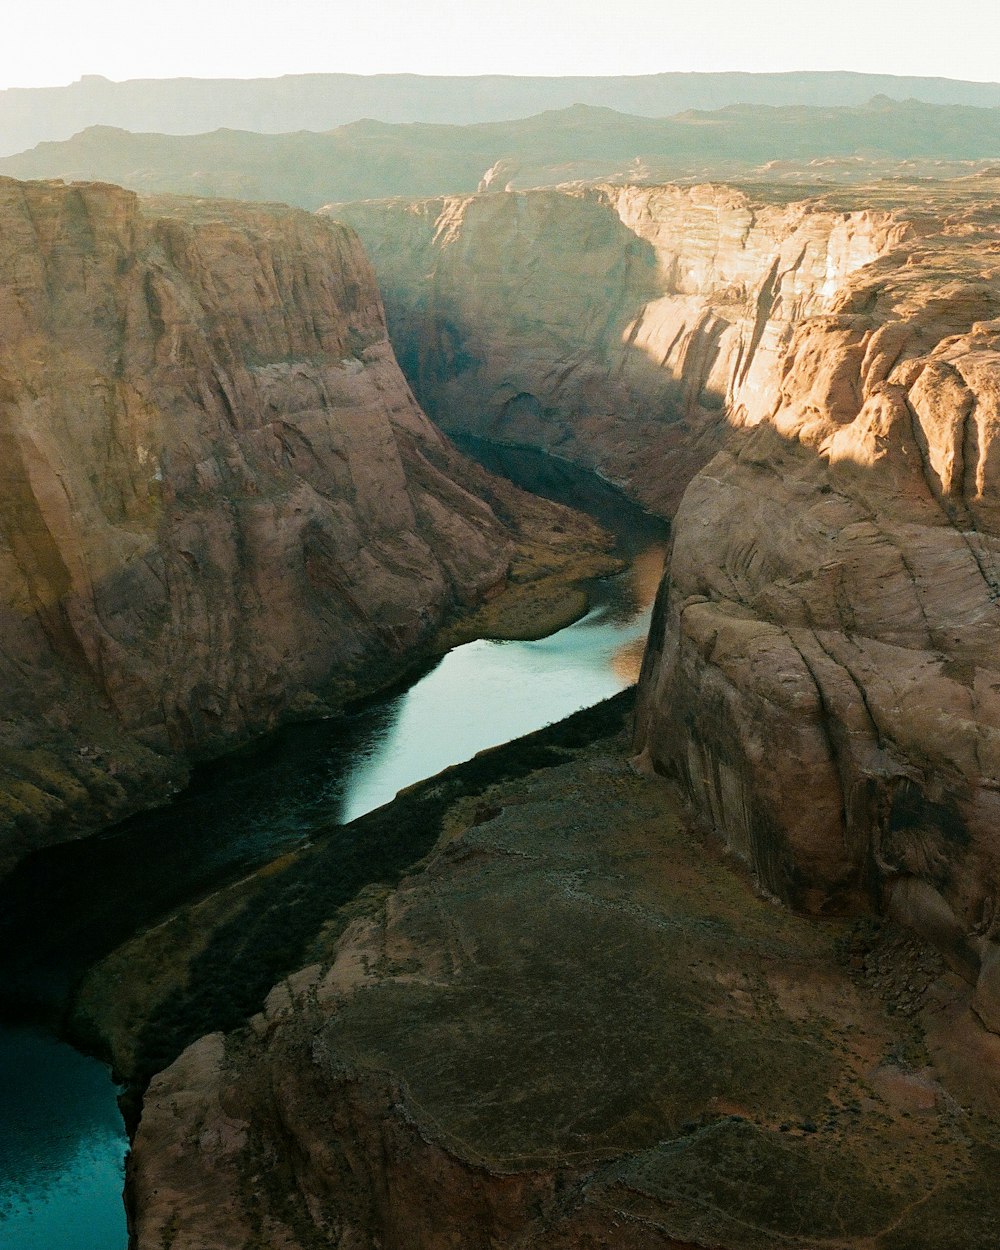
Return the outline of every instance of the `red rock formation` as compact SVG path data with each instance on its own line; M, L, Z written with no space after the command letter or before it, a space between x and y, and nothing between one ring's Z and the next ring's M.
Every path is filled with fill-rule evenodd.
M339 206L330 211L357 228L372 258L386 302L393 345L424 406L444 427L547 448L601 470L654 509L672 514L694 472L709 459L725 436L725 413L739 407L755 413L766 406L777 359L798 319L826 309L847 274L872 260L910 227L884 212L835 212L814 203L765 204L727 187L584 187L580 188Z
M0 180L0 473L0 865L60 826L59 836L155 799L193 756L210 753L287 715L336 706L339 696L383 678L407 651L426 641L445 613L503 579L511 550L509 533L475 492L498 489L453 451L420 411L394 362L371 269L352 231L295 211L214 204L141 206L134 195L106 185L23 184Z
M732 411L746 429L694 479L676 516L674 547L644 665L639 741L658 768L679 778L697 808L753 866L768 890L816 912L872 902L932 936L977 988L979 1014L993 1028L999 1027L996 899L1000 864L1000 666L995 658L1000 637L1000 535L994 445L1000 395L1000 214L980 203L954 211L945 198L939 221L847 282L827 314L803 319L771 369L771 400L752 411Z
M657 767L679 778L697 809L755 868L768 890L809 910L889 905L944 941L957 965L1000 986L995 957L1000 706L997 702L998 503L993 438L1000 382L996 180L982 178L935 187L863 189L793 204L722 187L587 188L352 206L338 212L357 224L375 259L400 355L430 409L445 423L544 446L597 465L652 507L677 513L673 556L647 654L639 741ZM1000 1007L981 1009L1000 1027Z

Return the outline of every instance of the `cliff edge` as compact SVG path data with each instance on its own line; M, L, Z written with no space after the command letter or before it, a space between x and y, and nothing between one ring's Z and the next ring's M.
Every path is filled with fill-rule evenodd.
M203 202L145 201L114 186L0 182L0 701L0 868L44 840L70 836L155 801L181 782L190 759L211 754L290 715L315 715L384 682L453 614L506 580L520 506L517 493L461 458L419 409L393 358L372 270L353 231L291 209Z
M866 904L888 910L934 939L978 989L976 1007L988 1027L999 1028L997 924L1000 671L996 665L1000 542L995 445L1000 377L1000 204L989 182L947 193L913 237L849 278L826 313L801 320L774 364L761 406L730 409L734 439L690 484L676 518L674 547L646 654L638 740L658 768L680 779L696 808L749 861L768 890L814 912Z
M968 1032L962 982L922 945L889 929L837 918L822 926L752 893L740 871L691 830L667 784L627 766L628 738L603 736L623 721L623 698L534 736L532 772L502 781L495 776L520 743L496 751L492 785L446 804L439 841L422 868L393 891L368 890L313 942L309 966L276 986L246 1030L203 1037L151 1082L134 1144L129 1185L137 1250L272 1246L348 1250L518 1250L687 1250L707 1246L728 1250L816 1250L991 1250L1000 1234L996 1188L1000 1039Z

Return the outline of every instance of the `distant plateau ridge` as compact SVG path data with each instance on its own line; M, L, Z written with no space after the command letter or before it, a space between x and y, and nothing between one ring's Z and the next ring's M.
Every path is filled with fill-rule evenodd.
M519 77L513 76L427 77L409 74L364 76L344 74L295 75L269 79L173 79L115 82L90 74L65 87L15 88L0 92L0 156L14 153L46 140L62 140L91 125L110 125L134 131L192 134L224 127L273 133L305 129L322 131L368 117L388 122L467 123L507 120L582 102L648 116L664 116L686 109L715 109L737 103L772 105L858 106L877 94L932 103L985 107L1000 106L1000 84L928 78L834 72L798 72L778 74L716 73L673 73L628 77Z

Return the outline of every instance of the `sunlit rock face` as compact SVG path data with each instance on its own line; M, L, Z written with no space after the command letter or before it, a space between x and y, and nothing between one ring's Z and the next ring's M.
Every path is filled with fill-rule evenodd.
M0 184L0 752L0 867L34 844L153 801L179 778L185 763L291 714L318 710L372 681L428 636L445 612L503 579L511 550L508 532L472 489L494 489L429 425L394 362L370 265L352 231L297 211L218 205L141 207L134 195L106 185L23 184L4 179Z
M845 283L825 314L802 318L779 355L775 389L758 408L733 406L732 419L746 427L691 483L676 517L674 546L645 660L638 742L659 769L679 778L696 808L752 863L765 887L783 898L816 911L874 902L935 939L965 976L978 981L976 1008L992 1029L1000 1027L996 945L1000 810L1000 524L996 443L1000 394L1000 211L983 200L970 209L945 204L938 220Z
M995 957L1000 705L995 428L1000 380L996 182L859 191L798 203L758 200L729 188L580 188L350 207L384 283L392 333L422 397L445 424L539 445L596 465L654 508L676 512L674 547L644 665L638 744L659 770L678 778L697 812L751 862L766 890L809 910L884 907L934 936L966 975L979 978L979 1013L1000 1027Z
M138 1245L203 1246L262 1237L290 1246L589 1245L651 1246L895 1245L996 1244L995 1212L981 1199L997 1166L992 1126L985 1155L975 1137L996 1103L997 1039L969 1025L965 994L934 959L933 987L917 993L905 960L895 972L923 1004L931 1066L906 1072L915 1023L897 993L883 1013L874 976L845 972L843 926L814 924L753 899L738 880L703 880L723 866L642 765L674 778L692 810L752 866L763 890L813 914L877 906L929 936L970 983L980 1020L1000 1032L1000 957L996 903L1000 697L995 440L1000 380L1000 216L978 187L906 215L810 204L755 205L727 189L579 191L422 205L357 208L381 223L380 266L401 275L395 329L439 327L436 349L408 360L456 423L589 457L662 508L683 493L641 676L635 768L589 753L580 772L553 768L449 815L437 853L383 902L362 903L334 949L314 947L318 962L276 986L248 1031L202 1038L149 1087L130 1180ZM493 374L490 338L450 315L461 307L494 332L505 367ZM481 265L481 288L467 278L453 304L441 273ZM885 1026L906 1012L907 1043L891 1040ZM690 478L709 436L720 450ZM474 253L465 227L486 213ZM562 242L542 249L537 218Z
M844 279L910 229L886 213L836 212L813 204L766 205L728 187L605 187L466 196L419 202L385 201L329 209L357 228L373 260L388 310L390 333L401 363L426 409L445 427L543 447L596 467L655 509L672 512L692 475L720 446L732 411L759 419L777 385L779 360L797 321L829 307Z

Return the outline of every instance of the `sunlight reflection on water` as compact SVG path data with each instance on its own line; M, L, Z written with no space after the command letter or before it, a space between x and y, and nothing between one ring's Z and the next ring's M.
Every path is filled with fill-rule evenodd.
M529 642L476 641L453 650L428 674L397 700L390 720L364 757L355 761L346 777L341 818L346 823L391 800L402 788L489 748L533 731L609 697L635 681L649 621L650 606L658 579L650 571L662 567L662 548L629 572L607 585L598 605L578 622L545 639Z

